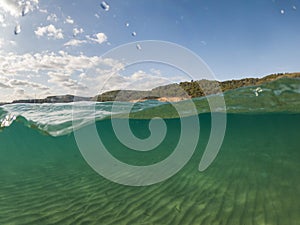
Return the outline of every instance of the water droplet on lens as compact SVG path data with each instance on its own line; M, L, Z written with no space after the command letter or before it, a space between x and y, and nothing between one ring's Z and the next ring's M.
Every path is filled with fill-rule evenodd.
M24 16L28 14L29 12L29 6L27 5L23 7L22 12L22 16Z
M137 50L141 50L142 49L140 44L137 44L136 46Z
M295 10L298 8L294 5L292 8Z
M127 22L125 24L126 27L129 27L130 24Z
M286 12L283 10L281 10L280 13L283 14Z
M18 35L21 31L21 27L18 23L15 27L14 32L15 35Z
M132 36L134 37L138 34L136 32L132 32Z
M102 9L106 10L104 11L109 11L110 7L109 4L104 1L102 1L101 4Z

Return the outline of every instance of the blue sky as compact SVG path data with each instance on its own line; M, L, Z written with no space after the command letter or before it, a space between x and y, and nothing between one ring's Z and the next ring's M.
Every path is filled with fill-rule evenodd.
M214 73L218 80L238 79L244 77L260 77L271 73L300 71L300 0L257 0L247 1L230 0L226 1L216 0L128 0L106 0L110 10L106 11L100 6L102 1L90 0L86 1L78 0L30 0L26 1L6 0L0 1L0 101L5 101L20 98L42 97L53 94L78 93L85 95L95 95L99 89L90 86L103 83L110 72L123 69L119 62L104 62L100 56L120 45L135 41L150 40L160 40L172 42L183 46L193 51L203 59ZM140 81L139 89L145 89L171 82L177 82L187 79L181 71L159 65L145 64L126 69L111 80L110 88L119 88ZM21 31L15 36L14 31L16 24L20 25ZM136 36L131 35L136 31Z

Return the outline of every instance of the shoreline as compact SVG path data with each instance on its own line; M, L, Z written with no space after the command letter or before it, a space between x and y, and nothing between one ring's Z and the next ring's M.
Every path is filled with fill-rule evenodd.
M67 103L83 101L90 101L103 102L119 100L117 101L132 102L140 102L148 100L156 100L162 102L176 102L209 95L227 91L249 86L257 86L277 80L286 78L295 79L300 79L300 72L295 72L293 73L280 73L268 75L261 78L245 78L237 80L217 81L204 80L196 81L188 81L156 87L149 91L127 90L115 90L96 95L93 97L88 97L76 96L68 94L64 95L49 96L42 99L25 99L15 100L11 102L0 102L0 106L4 105L22 103ZM210 92L205 94L201 88L201 87L203 87Z

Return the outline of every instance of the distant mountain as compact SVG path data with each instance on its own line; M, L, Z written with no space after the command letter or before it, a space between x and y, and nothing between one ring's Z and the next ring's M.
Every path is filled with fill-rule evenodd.
M92 98L93 101L140 101L152 99L155 100L159 100L163 98L166 98L172 101L172 99L177 100L181 100L191 98L201 97L207 95L216 94L230 90L247 86L255 86L270 82L282 78L300 78L300 73L280 73L266 76L262 78L245 78L238 80L230 80L221 82L217 81L205 80L185 82L182 82L178 84L172 84L158 87L148 91L122 90L116 90L103 93Z
M43 99L30 99L16 100L12 102L12 104L19 103L68 103L76 101L89 101L92 99L89 97L83 97L71 95L61 95L59 96L49 96Z

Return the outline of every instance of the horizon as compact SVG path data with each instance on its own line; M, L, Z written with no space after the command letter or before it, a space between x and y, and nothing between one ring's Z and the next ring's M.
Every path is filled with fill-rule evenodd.
M52 0L47 2L39 0L21 1L20 5L14 0L2 0L0 4L0 102L7 102L20 99L44 98L48 96L80 93L80 96L88 96L96 90L92 85L103 83L108 75L118 72L110 81L108 89L114 90L129 86L139 89L150 89L154 87L189 80L184 72L169 66L152 63L131 66L125 69L119 62L113 60L109 61L102 60L101 56L112 49L130 42L137 42L145 40L161 40L178 44L192 51L202 58L215 75L216 80L221 81L248 78L261 78L270 74L300 71L299 59L300 52L295 50L300 47L300 30L299 26L300 16L300 2L295 0L289 1L270 0L245 2L234 0L224 2L220 1L200 1L180 0L175 3L170 0L162 2L158 0L152 1L106 1L110 8L101 7L101 1L95 1L83 2L78 0L57 2ZM101 71L94 76L92 72L97 70L101 64Z
M82 98L91 98L91 99L99 95L103 94L107 92L114 91L150 91L156 88L163 87L171 84L165 84L167 85L162 85L154 87L150 89L139 90L129 89L115 89L107 91L104 91L100 93L88 96L80 95L82 96L76 95L70 94L70 93L55 95L56 94L52 95L46 96L42 98L32 98L14 99L9 102L1 102L0 100L0 105L3 104L10 104L14 102L15 101L38 100L42 100L48 98L57 97L61 97L68 96ZM300 74L300 72L292 72L290 73L278 73L270 74L260 77L244 77L240 79L234 79L219 81L221 80L208 80L211 81L224 82L233 81L237 81L245 79L263 79L269 76L274 75L279 75ZM193 82L198 81L206 80L208 79L204 79L200 80L196 80ZM181 82L192 82L192 80L188 81L188 80L184 81ZM174 84L180 84L180 82L178 83L171 83ZM234 88L232 89L237 89L235 88Z

